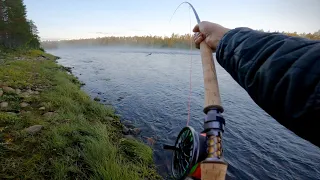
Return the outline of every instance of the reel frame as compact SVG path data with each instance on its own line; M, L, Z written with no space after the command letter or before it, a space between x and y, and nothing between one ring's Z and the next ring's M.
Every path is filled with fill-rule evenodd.
M186 178L194 165L196 165L198 159L199 153L199 147L198 149L199 143L199 137L195 130L192 127L188 126L182 129L177 137L175 144L175 147L180 149L174 151L173 153L173 157L171 167L172 172L173 176L177 179L182 179ZM188 154L183 154L181 153L186 153L184 147L182 146L187 146L191 145L189 151L189 158L188 160L185 158ZM175 161L179 161L179 168L182 168L180 169L176 169L177 162ZM187 163L185 167L183 167L185 162ZM193 138L190 140L186 139L188 138ZM180 170L184 170L184 172L180 172ZM188 144L185 144L187 140ZM183 158L184 159L179 159L179 158ZM191 134L191 137L187 137L190 136ZM183 156L180 155L182 154Z
M174 146L164 145L164 149L169 150L173 150L173 155L171 163L171 171L174 178L181 180L191 175L191 171L197 168L199 162L203 161L207 156L207 151L206 138L205 134L200 134L194 130L191 126L186 126L181 130L176 139Z

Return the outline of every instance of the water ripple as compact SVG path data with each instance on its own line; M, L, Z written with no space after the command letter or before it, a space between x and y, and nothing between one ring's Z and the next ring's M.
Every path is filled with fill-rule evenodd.
M63 65L74 67L73 72L82 81L86 83L84 90L93 96L99 96L108 104L112 104L123 118L133 122L142 129L142 137L154 137L157 141L154 147L154 157L160 173L165 177L169 174L171 154L161 149L163 143L173 143L179 131L186 125L189 82L189 65L190 53L186 51L179 51L135 49L122 50L103 48L85 49L57 49L50 52L63 58L58 61ZM225 157L229 164L227 179L320 179L320 149L289 131L279 124L255 104L246 93L221 67L217 66L218 77L222 100L225 108L226 130L224 137ZM193 66L192 83L193 87L190 124L198 131L202 130L203 116L202 112L203 100L203 83L200 57L198 52L193 52ZM150 57L145 55L152 51Z

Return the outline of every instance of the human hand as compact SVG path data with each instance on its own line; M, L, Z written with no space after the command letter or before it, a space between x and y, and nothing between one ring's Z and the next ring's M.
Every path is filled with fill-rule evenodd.
M202 22L201 22L194 27L193 32L195 32L194 40L197 48L199 49L200 47L200 43L204 40L214 52L215 52L218 45L224 34L228 32L230 29L224 27L218 24L213 23L205 21L204 21Z

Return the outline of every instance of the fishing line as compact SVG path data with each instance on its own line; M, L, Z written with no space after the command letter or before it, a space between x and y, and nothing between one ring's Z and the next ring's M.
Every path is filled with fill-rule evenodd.
M200 20L197 13L193 7L189 2L182 2L175 10L171 17L169 22L171 23L173 17L179 8L184 4L188 4L189 8L189 20L190 38L190 61L189 78L189 90L187 110L188 112L186 125L188 126L191 118L191 105L192 87L192 65L193 61L192 56L192 52L193 48L192 47L193 43L192 32L192 24L191 26L192 21L190 9L192 9L195 16L198 24L200 23Z
M189 84L189 88L188 105L188 116L186 126L188 126L190 121L191 115L191 104L192 88L192 62L193 64L192 55L192 37L191 22L191 18L190 11L191 7L189 7L189 21L190 37L190 69Z

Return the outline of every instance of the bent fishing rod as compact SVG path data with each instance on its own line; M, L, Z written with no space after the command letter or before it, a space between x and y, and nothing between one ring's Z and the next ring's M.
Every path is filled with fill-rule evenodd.
M217 78L212 49L208 46L206 42L202 41L200 44L200 48L202 63L205 95L204 100L204 107L203 112L205 113L204 124L204 130L200 133L196 132L191 126L184 127L180 132L173 146L168 145L164 145L164 149L173 151L173 155L171 169L174 178L182 180L188 177L205 180L221 180L225 179L227 168L227 164L224 160L223 156L222 139L222 135L224 131L225 121L222 115L224 110L221 104L221 102ZM198 24L200 23L200 19L194 7L188 2L182 2L176 10L183 4L188 4L193 11Z

